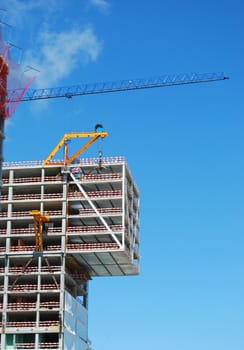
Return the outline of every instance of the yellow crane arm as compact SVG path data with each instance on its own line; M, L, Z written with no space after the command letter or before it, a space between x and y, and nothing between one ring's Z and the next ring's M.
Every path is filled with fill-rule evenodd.
M36 251L43 251L43 223L47 222L49 221L49 217L41 214L42 213L38 210L33 210L28 213L33 216L34 222L35 241Z
M64 135L54 148L46 158L43 162L43 165L66 165L70 164L74 160L92 144L99 138L103 138L107 136L109 134L108 133L104 131L96 132L98 131L94 132L76 132L64 134ZM89 140L72 155L73 156L68 157L68 149L67 151L68 144L66 143L65 142L73 138L89 138ZM64 152L64 160L62 161L50 161L59 150L62 146L63 144L66 148Z

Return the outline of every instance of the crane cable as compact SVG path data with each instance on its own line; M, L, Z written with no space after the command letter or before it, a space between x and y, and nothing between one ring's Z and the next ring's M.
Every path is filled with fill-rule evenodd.
M103 138L101 138L97 141L99 141L98 144L98 165L99 169L102 169L103 157Z
M99 170L102 169L102 165L103 151L103 137L101 137L98 141L98 166ZM100 132L104 130L102 124L96 124L94 130L95 128L95 132Z

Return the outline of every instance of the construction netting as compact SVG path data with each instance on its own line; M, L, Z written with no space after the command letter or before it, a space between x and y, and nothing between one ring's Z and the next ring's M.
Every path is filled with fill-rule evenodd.
M2 28L0 24L0 56L2 59L0 60L1 64L0 69L0 90L1 100L5 100L3 108L0 108L4 111L2 113L4 118L8 118L13 114L22 98L25 93L35 78L35 77L28 74L24 71L20 64L16 63L11 57L10 52L10 45L4 42L2 34ZM7 64L8 68L8 72L6 77L3 63ZM8 80L5 88L4 80ZM6 98L3 98L5 94Z

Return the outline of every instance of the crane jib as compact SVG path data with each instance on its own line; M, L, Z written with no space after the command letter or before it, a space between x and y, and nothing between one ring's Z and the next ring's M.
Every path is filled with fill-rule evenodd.
M62 87L39 89L29 89L22 98L21 101L26 101L59 98L71 98L76 96L114 92L124 91L145 89L170 86L203 83L229 79L223 72L219 73L208 73L200 74L196 73L172 75L166 75L159 77L144 79L132 79L110 82L93 83L76 85L67 87ZM16 102L16 96L18 96L19 89L8 91L7 103Z

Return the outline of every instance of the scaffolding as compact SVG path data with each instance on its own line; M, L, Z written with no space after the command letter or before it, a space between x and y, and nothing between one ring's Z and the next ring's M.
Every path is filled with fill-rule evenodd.
M103 158L102 166L99 158L78 159L73 163L63 167L56 164L46 166L39 161L4 163L0 219L0 327L1 331L0 350L26 349L85 350L89 349L87 316L88 288L89 280L97 276L118 276L135 275L139 273L139 192L124 158L120 157ZM45 220L46 229L42 233L41 246L37 238L32 215L33 211L40 213Z

